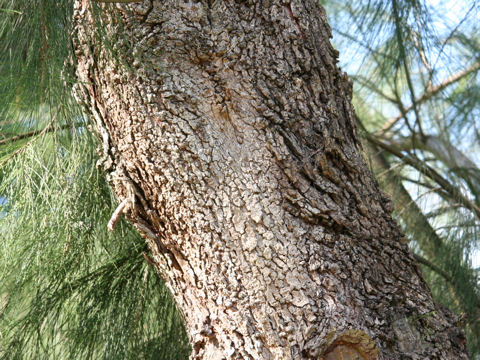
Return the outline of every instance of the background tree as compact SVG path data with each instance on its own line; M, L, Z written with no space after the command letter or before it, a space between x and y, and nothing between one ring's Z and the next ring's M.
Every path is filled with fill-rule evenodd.
M364 4L326 3L328 13L332 14L331 21L335 39L347 69L354 81L354 103L373 169L384 188L395 199L396 214L401 223L419 262L438 300L461 314L468 330L469 345L475 355L479 350L480 332L478 275L472 266L478 247L479 205L478 132L479 68L478 22L479 10L478 2L424 2L375 1Z
M43 1L21 4L4 0L1 6L1 71L3 155L1 179L3 218L1 229L5 245L2 250L2 303L0 352L10 358L36 358L56 355L91 357L135 357L140 352L163 358L182 354L158 346L157 338L163 324L148 319L175 319L171 310L158 313L162 308L154 305L156 300L163 301L160 282L146 270L148 256L142 242L126 224L121 224L114 237L107 235L104 230L114 203L100 172L93 168L93 141L85 130L86 123L68 97L62 96L63 82L58 76L68 55L70 7ZM440 299L465 314L469 325L471 346L475 353L477 279L470 266L476 230L475 196L455 189L458 184L453 180L461 173L442 149L428 152L437 173L417 161L423 158L429 134L446 119L434 117L429 110L429 125L411 118L410 132L384 133L382 137L367 137L376 146L389 151L418 172L395 166L404 172L382 172L391 176L387 186L393 187L413 179L432 194L440 193L434 204L442 202L436 210L429 202L426 210L430 216L418 216L426 213L411 200L412 186L398 193L394 198L405 199L400 211L407 234L412 234L412 247L419 249L419 260L427 264L433 290L444 296ZM379 78L363 75L377 85L396 78L394 96L404 100L414 86L422 90L421 76L405 80L415 61L432 55L424 50L422 55L406 19L418 21L411 14L420 15L422 39L433 39L432 49L452 40L454 36L425 37L432 11L425 6L407 3L392 3L386 8L379 6L336 9L340 25L347 14L353 15L352 19L370 19L352 33L379 38L378 47L391 51L404 47L401 51L388 56L368 42L369 46L362 54L370 62ZM474 58L463 76L461 70L443 85L431 85L431 95L419 97L416 111L396 100L400 115L419 112L419 107L436 101L457 111L465 109L466 119L474 120L475 111L468 111L467 104L473 105L478 85L476 75L478 60ZM369 113L363 119L361 109L379 109L372 94L384 96L385 88L368 89L370 105L356 104L358 114L370 131L372 126L365 120L382 119ZM471 34L475 12L475 7L453 27L455 36L466 30ZM474 35L452 45L458 50L463 43L470 43L462 55L473 56L475 51ZM418 131L421 123L427 135L416 142L407 143L404 139ZM388 170L393 160L389 156L380 161L372 156L372 165ZM166 346L176 339L184 345L182 334L174 332L165 342ZM462 175L467 189L475 188L474 177ZM386 119L396 117L392 106L386 108ZM456 96L438 97L457 86ZM132 247L118 239L119 234L130 240ZM444 229L435 229L434 216ZM445 148L452 154L453 145L451 140ZM430 76L434 81L439 72L431 71ZM448 129L460 126L451 120ZM416 148L416 157L406 151ZM468 86L462 85L462 80L469 79ZM108 294L114 290L115 298Z

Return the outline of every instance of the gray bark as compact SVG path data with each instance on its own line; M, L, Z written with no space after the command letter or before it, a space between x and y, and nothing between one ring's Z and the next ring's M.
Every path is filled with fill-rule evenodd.
M455 325L453 319L433 302L429 291L390 214L393 204L381 193L361 157L351 105L351 85L336 65L337 52L329 45L330 32L323 9L314 1L166 1L101 7L99 17L76 1L75 34L77 77L76 95L96 121L96 129L102 140L102 165L112 174L111 181L120 202L133 198L125 208L127 217L146 238L159 273L163 276L185 318L193 349L191 359L467 359L462 332Z

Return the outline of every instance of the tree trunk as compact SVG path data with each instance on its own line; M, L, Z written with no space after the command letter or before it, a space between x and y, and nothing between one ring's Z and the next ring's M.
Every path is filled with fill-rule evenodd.
M337 53L328 42L331 35L323 9L314 0L214 1L164 0L125 5L97 5L75 1L76 95L95 120L102 142L102 164L111 174L111 182L129 220L139 229L149 243L158 272L163 276L183 314L192 344L192 359L467 359L464 338L451 316L436 305L390 214L393 205L381 192L364 163L356 133L351 102L351 84L336 66Z

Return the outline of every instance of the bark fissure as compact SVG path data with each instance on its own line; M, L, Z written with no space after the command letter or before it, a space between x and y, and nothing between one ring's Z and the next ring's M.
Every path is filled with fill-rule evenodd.
M451 341L449 331L458 331L434 303L410 253L401 240L402 234L390 216L391 203L379 190L360 154L351 104L351 84L336 66L338 55L328 41L331 36L323 10L313 1L171 1L112 6L98 20L113 43L112 51L102 45L102 40L95 32L92 12L75 14L79 88L76 94L97 119L98 133L108 133L103 143L104 155L109 155L108 171L126 178L138 188L138 209L127 212L128 219L145 235L158 271L162 274L185 318L193 349L192 358L215 359L308 359L361 354L365 358L398 359L430 356L437 358L462 357L463 349ZM110 181L120 201L128 196L124 179ZM405 320L432 312L433 321L427 325ZM421 338L422 346L413 345L402 337L405 332Z

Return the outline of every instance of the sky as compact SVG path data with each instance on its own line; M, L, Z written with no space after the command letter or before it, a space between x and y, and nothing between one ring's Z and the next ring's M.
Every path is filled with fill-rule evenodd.
M478 0L425 0L426 5L431 9L428 22L431 26L432 33L442 39L449 38L453 30L467 34L472 33L470 26L478 26L480 20L476 23L471 21L472 15L478 17L480 13L480 5ZM356 22L353 24L342 22L340 17L337 23L338 29L334 29L334 41L340 49L340 64L343 70L354 75L364 64L365 52L365 46L370 46L381 37L381 33L367 42L359 46L352 46L352 41L341 32L351 33L355 31ZM464 62L465 57L459 56L457 47L450 46L449 42L439 51L431 39L424 39L427 45L431 41L431 45L426 48L430 51L429 60L436 70L434 84L438 83L452 74L462 70L471 65ZM467 127L459 130L448 132L448 136L453 145L466 154L475 164L480 164L480 147L477 141L475 132ZM387 118L396 116L398 112L397 108L386 102L371 107L372 111L379 108ZM419 204L426 209L433 208L438 199L433 196L421 196ZM480 267L480 249L472 259L474 267ZM477 114L470 113L480 129L480 106ZM455 112L449 113L441 113L442 117L456 121ZM411 185L409 189L414 197L420 195L417 190ZM423 87L419 87L415 93L419 94L423 92ZM436 132L435 128L427 128L427 131ZM409 104L409 98L404 103ZM336 22L331 19L332 25ZM467 17L469 21L464 21Z

